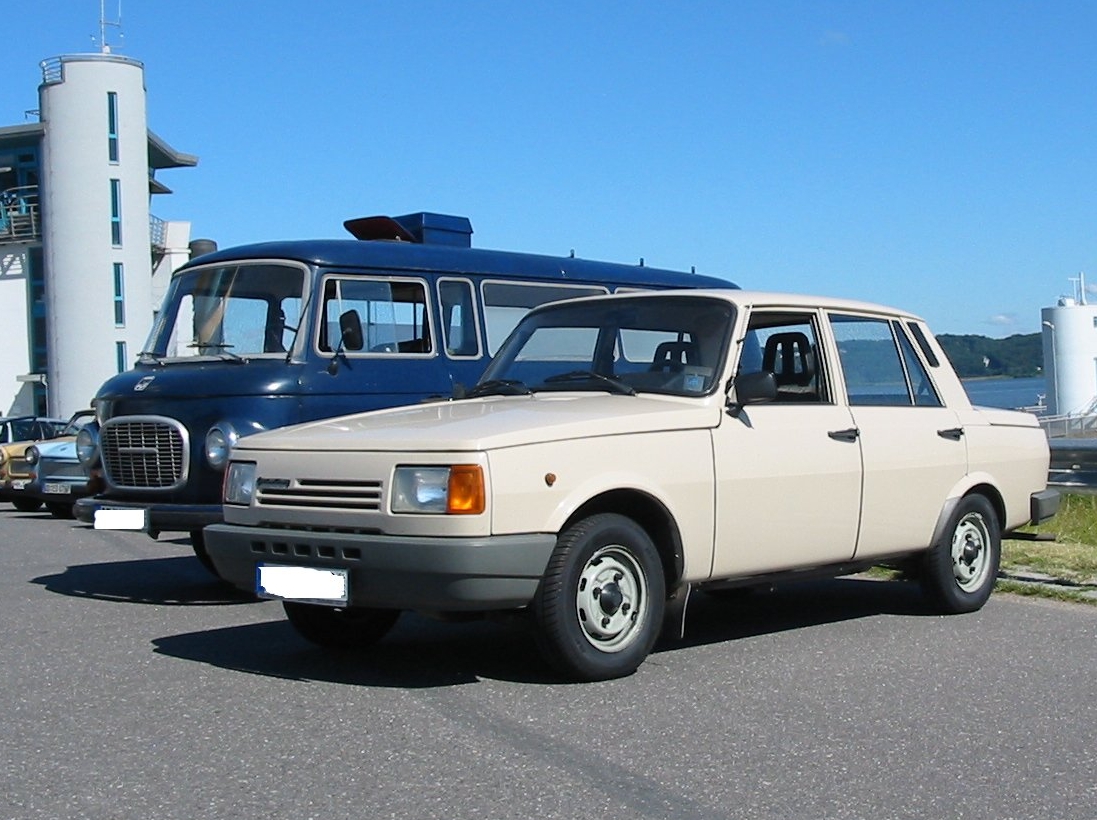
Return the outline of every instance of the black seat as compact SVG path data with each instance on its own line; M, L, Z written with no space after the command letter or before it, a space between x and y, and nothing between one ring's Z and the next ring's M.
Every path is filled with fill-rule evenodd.
M694 342L685 341L661 342L656 348L649 371L666 371L674 373L682 371L686 365L696 365L700 364L699 350Z

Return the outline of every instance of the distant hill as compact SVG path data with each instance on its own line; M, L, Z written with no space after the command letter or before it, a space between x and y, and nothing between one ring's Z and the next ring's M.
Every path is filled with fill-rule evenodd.
M1018 334L1002 339L995 339L977 335L938 335L937 337L957 372L963 378L998 376L1019 377L1039 376L1042 371L1042 342L1040 333L1028 334Z

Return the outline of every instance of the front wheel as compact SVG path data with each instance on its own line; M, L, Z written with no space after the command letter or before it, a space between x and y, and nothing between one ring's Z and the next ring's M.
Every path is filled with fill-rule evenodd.
M379 641L393 627L400 615L400 610L380 609L359 607L339 608L283 600L283 608L288 619L297 632L307 640L322 647L343 650L363 649Z
M74 516L72 504L61 502L46 502L45 506L49 512L54 518L61 519L72 519Z
M217 572L206 548L203 530L200 529L189 532L193 552L205 569L210 573L216 576Z
M537 641L547 660L562 673L580 680L604 680L634 673L650 652L661 629L665 600L665 581L659 554L647 533L637 523L621 515L605 513L583 519L561 533L533 602Z
M979 610L988 599L995 585L1001 556L1001 543L999 522L993 507L983 495L971 495L960 500L939 542L925 555L919 576L924 592L945 613L964 613Z
M42 506L42 502L40 500L29 498L20 498L11 501L16 511L25 512L35 512Z

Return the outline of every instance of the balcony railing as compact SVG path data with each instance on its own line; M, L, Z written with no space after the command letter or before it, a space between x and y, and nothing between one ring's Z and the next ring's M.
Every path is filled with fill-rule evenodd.
M38 191L38 186L23 186L0 191L0 244L40 241L41 237L41 226Z

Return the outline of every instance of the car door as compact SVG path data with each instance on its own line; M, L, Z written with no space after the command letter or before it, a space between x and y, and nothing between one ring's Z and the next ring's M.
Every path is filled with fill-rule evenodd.
M857 558L871 558L929 545L938 517L949 494L967 471L967 453L961 422L955 411L945 406L926 366L900 321L884 317L834 313L828 317L841 366L842 382L860 443L864 465L864 485Z
M717 511L712 577L732 577L849 560L855 551L861 503L861 452L850 408L836 401L831 367L820 338L821 315L810 310L755 310L750 314L736 373L773 372L778 387L776 401L745 406L735 415L727 414L713 434Z

